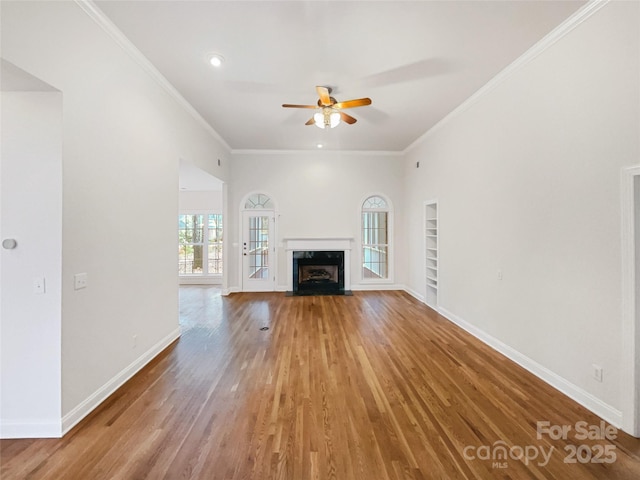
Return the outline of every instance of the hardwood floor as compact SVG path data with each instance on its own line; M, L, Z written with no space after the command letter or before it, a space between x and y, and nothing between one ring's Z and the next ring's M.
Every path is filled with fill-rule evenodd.
M291 479L381 480L392 479L640 479L640 441L618 431L615 440L599 439L581 440L577 429L584 423L597 436L600 419L402 292L354 292L354 296L286 297L282 293L221 296L215 287L183 287L180 292L183 336L63 438L51 440L5 440L0 443L1 479ZM537 422L547 422L552 434L561 426L572 426L566 437L554 441L547 432L537 438ZM599 460L615 460L610 463L593 463Z

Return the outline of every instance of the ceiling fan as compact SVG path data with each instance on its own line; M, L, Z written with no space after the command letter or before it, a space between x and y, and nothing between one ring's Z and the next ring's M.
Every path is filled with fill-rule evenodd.
M363 98L338 102L335 98L330 96L332 90L330 87L318 86L316 88L319 98L317 105L307 105L283 104L283 108L309 108L318 110L311 119L306 122L305 125L315 125L320 128L333 128L343 121L348 124L352 124L356 123L357 119L340 110L344 109L370 105L372 102L370 98Z

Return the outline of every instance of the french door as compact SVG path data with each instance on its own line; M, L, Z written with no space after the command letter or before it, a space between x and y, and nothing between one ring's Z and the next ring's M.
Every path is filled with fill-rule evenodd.
M242 265L243 278L242 285L242 291L275 291L275 270L274 211L256 210L243 211Z

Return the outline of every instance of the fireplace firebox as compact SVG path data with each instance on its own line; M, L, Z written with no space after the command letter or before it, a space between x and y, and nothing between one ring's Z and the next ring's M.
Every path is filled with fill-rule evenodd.
M293 295L343 295L349 292L345 292L344 269L344 251L293 251Z

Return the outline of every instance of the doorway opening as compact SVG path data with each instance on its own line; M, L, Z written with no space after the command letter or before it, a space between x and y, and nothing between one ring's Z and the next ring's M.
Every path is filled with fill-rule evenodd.
M178 235L178 268L179 284L219 285L225 288L225 265L224 232L225 218L224 211L226 186L221 180L188 162L180 159L179 178L180 191L179 196Z

